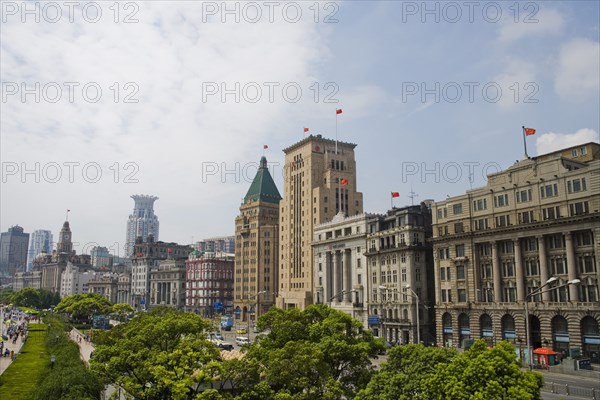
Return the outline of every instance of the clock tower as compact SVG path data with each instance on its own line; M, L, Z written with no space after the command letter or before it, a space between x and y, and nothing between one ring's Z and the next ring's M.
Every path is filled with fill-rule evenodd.
M70 255L73 248L71 232L69 222L65 221L59 235L59 240L57 244L57 254L64 253Z

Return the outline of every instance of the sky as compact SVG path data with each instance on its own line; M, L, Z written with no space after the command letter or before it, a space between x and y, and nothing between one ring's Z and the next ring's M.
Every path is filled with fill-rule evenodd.
M183 243L234 233L234 220L264 152L279 190L283 193L283 149L303 139L303 128L332 139L336 136L336 108L344 110L337 118L338 140L356 143L357 186L363 194L365 212L384 213L390 206L390 191L401 192L394 205L402 206L428 199L440 200L486 184L486 174L506 168L524 157L522 125L536 129L535 135L526 137L529 156L600 139L600 3L596 1L494 2L330 1L245 2L225 1L22 2L1 0L0 37L0 156L2 167L0 202L0 231L18 224L28 231L51 229L56 239L68 210L76 251L86 253L95 245L108 246L113 254L123 255L127 219L134 206L131 194L156 195L155 212L160 222L159 240Z

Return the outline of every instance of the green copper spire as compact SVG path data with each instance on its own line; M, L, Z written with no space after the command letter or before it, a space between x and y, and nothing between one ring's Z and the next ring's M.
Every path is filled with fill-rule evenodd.
M281 197L275 184L268 170L266 157L262 156L260 161L260 165L256 175L244 199L245 203L249 201L261 201L271 203L278 204L281 199Z

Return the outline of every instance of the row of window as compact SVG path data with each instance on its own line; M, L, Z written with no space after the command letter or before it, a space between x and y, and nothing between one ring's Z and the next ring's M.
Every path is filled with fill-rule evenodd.
M570 194L588 190L585 177L567 180L567 192ZM554 183L540 186L540 198L544 199L559 196L558 183ZM533 189L529 188L515 191L515 199L516 203L524 203L533 201ZM506 192L493 196L494 206L496 208L505 207L510 205L509 196ZM482 198L473 200L473 209L477 211L487 210L487 198ZM463 207L462 203L457 203L452 205L452 211L453 215L459 215L463 213ZM437 215L438 219L447 218L448 214L446 207L437 209Z
M597 302L599 298L598 289L598 284L592 280L591 284L582 284L578 285L579 301L584 302ZM570 302L569 288L566 286L560 286L550 292L550 302ZM516 288L511 281L511 285L507 285L502 288L501 293L502 298L500 302L516 302ZM492 289L488 287L484 287L481 291L478 291L479 297L478 301L487 302L494 302ZM453 289L444 288L440 290L440 299L441 303L453 303L452 295ZM456 288L457 303L468 302L467 289ZM528 287L526 292L531 293L540 287ZM541 301L541 296L534 296L533 301Z

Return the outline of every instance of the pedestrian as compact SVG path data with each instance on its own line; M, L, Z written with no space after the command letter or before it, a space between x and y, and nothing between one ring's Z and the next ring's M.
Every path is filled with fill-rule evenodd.
M10 353L10 357L13 362L15 358L15 355L14 350L11 350Z

